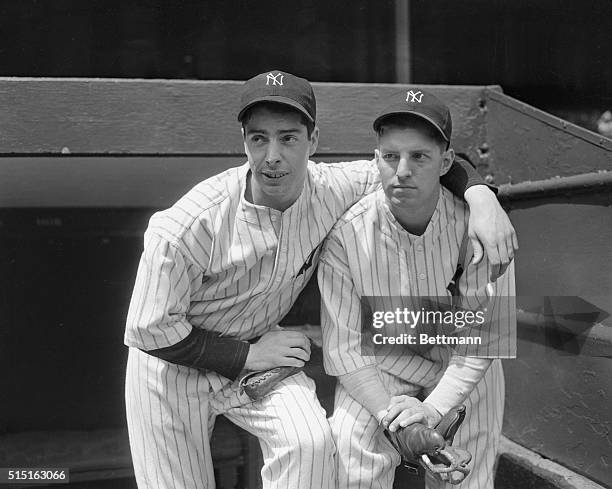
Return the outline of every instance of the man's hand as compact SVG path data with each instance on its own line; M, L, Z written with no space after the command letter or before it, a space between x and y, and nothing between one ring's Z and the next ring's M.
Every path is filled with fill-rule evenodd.
M289 331L296 331L302 333L310 339L311 343L320 348L322 348L323 343L322 336L322 330L320 325L312 325L307 323L300 325L283 325L283 329Z
M292 331L271 331L266 333L255 343L251 345L244 367L248 370L265 370L277 367L284 366L302 367L310 359L310 341L303 333Z
M483 257L483 246L491 266L490 281L493 282L504 273L514 257L514 253L518 248L518 240L514 229L507 215L499 203L494 193L484 185L474 185L466 190L465 199L470 209L470 216L468 226L468 235L472 243L474 254L473 264L478 264Z
M430 404L424 403L413 397L405 395L391 397L387 413L382 420L382 424L391 432L395 432L399 427L403 428L414 423L421 423L431 428L435 427L442 418L441 414Z

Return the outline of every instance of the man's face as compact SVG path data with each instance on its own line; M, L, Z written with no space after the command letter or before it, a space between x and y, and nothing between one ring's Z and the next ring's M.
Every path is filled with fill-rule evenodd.
M289 207L299 196L303 188L307 170L308 159L316 150L318 139L318 131L316 127L309 138L300 115L294 112L275 112L264 106L255 106L251 111L249 119L244 125L244 137L245 151L252 171L251 190L254 204L269 206L282 211Z
M439 178L446 173L452 164L454 154L452 149L445 151L438 143L423 132L412 128L402 128L394 126L387 126L379 139L378 148L375 152L378 167L384 192L392 205L402 207L409 207L422 205L437 197L439 192Z

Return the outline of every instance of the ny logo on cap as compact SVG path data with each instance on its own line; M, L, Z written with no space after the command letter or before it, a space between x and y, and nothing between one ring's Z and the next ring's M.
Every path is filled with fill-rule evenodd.
M421 103L421 100L424 94L420 91L414 92L411 90L407 92L406 102L416 102Z
M269 84L282 86L283 84L283 80L284 76L282 73L278 73L275 75L272 73L268 73L266 79L266 85L271 85Z

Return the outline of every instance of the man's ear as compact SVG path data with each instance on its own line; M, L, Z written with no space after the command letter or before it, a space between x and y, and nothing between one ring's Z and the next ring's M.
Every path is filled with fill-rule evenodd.
M310 139L310 145L309 156L313 156L316 151L318 145L319 135L319 130L318 126L315 126L311 134Z
M245 155L249 156L249 152L246 141L246 136L245 132L244 127L241 127L241 132L243 140L243 143Z
M380 150L377 148L375 148L374 151L374 155L376 166L378 167L379 173L381 170L382 159L381 155Z
M453 163L455 158L455 154L453 149L449 147L449 149L445 151L442 155L442 164L440 170L440 176L445 175L450 169Z

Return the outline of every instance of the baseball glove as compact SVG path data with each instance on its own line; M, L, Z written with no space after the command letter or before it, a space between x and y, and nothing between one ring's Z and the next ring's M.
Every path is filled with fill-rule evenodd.
M392 433L385 431L387 437L403 458L406 467L417 473L419 465L439 479L454 484L460 484L470 472L468 465L471 459L471 454L466 450L451 446L454 437L465 416L465 406L460 406L453 409L432 429L420 423L413 424Z
M267 370L253 372L246 375L239 381L240 391L246 393L250 399L254 401L260 399L273 389L276 385L284 379L297 373L302 370L302 367L292 367L287 366L283 367L278 367Z

